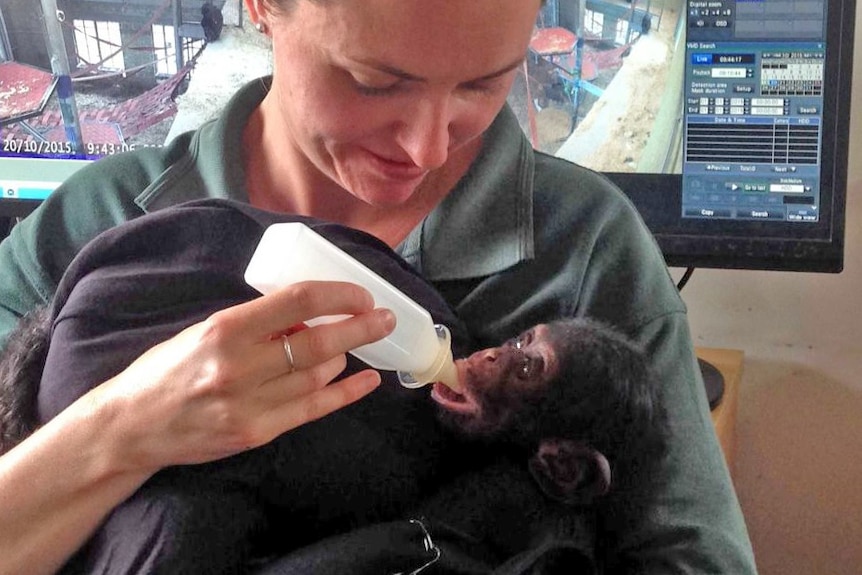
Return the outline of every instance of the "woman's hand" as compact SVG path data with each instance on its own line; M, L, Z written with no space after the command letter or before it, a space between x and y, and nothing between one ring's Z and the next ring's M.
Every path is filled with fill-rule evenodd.
M376 388L380 381L379 373L369 369L327 386L346 366L345 352L388 335L396 323L391 311L373 308L372 296L354 284L331 282L305 282L224 310L144 353L126 370L81 398L111 432L112 451L119 469L152 472L170 465L199 463L219 459L267 443L280 434L350 404ZM280 334L296 324L318 316L341 314L352 316L335 323L303 329L288 337L295 366L290 365Z

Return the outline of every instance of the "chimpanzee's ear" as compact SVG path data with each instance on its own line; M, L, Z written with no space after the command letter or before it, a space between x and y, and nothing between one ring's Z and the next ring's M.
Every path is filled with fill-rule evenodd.
M543 439L537 451L530 459L529 466L531 473L547 496L568 504L588 504L608 491L611 481L611 473L609 463L604 455L585 443L564 439Z

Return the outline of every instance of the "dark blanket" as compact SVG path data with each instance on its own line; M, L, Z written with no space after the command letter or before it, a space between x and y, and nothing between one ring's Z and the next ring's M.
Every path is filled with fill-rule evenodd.
M179 495L218 491L240 507L251 504L262 510L229 537L255 537L251 553L280 557L267 567L266 573L382 573L409 572L429 562L429 548L414 519L419 519L441 554L426 573L478 573L503 564L500 573L555 572L551 565L562 558L568 568L590 564L592 526L589 512L558 509L536 489L521 462L497 461L493 452L478 453L446 434L438 425L427 389L403 389L393 374L384 372L384 384L368 397L322 419L285 434L268 445L236 457L199 466L172 468L160 472L138 495L146 498L149 489L181 487ZM388 280L428 310L436 322L449 326L456 358L472 350L468 332L440 295L382 242L356 230L316 220L261 211L244 204L207 199L160 211L137 219L102 234L82 250L64 276L51 307L51 338L36 404L38 422L49 420L89 389L116 374L147 349L222 308L260 296L243 281L243 272L265 228L276 222L302 221ZM217 541L218 527L234 516L214 513L207 521ZM363 367L352 356L347 370ZM206 509L210 501L204 498L194 510ZM105 541L96 537L86 553Z
M260 571L260 575L295 575L383 574L421 572L430 575L479 575L555 574L582 575L597 573L593 555L595 524L593 507L563 507L544 496L522 463L501 455L499 459L479 469L465 472L427 498L404 520L375 523L324 539L272 561Z

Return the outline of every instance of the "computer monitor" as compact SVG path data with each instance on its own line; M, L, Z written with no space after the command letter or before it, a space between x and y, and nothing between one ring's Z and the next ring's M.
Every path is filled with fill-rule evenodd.
M684 1L549 0L543 9L527 62L527 81L514 105L536 147L606 173L631 199L658 240L669 266L839 272L842 267L855 0L692 0Z
M669 266L839 272L842 266L855 2L850 0L546 0L541 11L527 59L508 100L535 147L603 172L624 190L655 235ZM88 146L82 155L66 154L62 132L22 135L22 121L9 122L4 121L0 164L0 215L19 216L28 213L61 181L79 166L100 156L136 146L134 136ZM122 18L120 45L149 20L143 12L131 23L128 8L124 13L88 14L72 21L109 22ZM193 16L202 3L184 0L181 6ZM76 63L85 67L104 58L91 56ZM166 4L152 0L139 0L138 6ZM77 39L69 45L82 46L86 41Z

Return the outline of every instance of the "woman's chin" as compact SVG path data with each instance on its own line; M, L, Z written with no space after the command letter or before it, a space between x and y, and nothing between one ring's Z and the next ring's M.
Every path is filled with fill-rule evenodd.
M378 178L368 178L359 185L350 187L354 196L367 204L376 208L387 209L400 207L407 203L415 194L424 177L418 177L413 181L394 181Z

